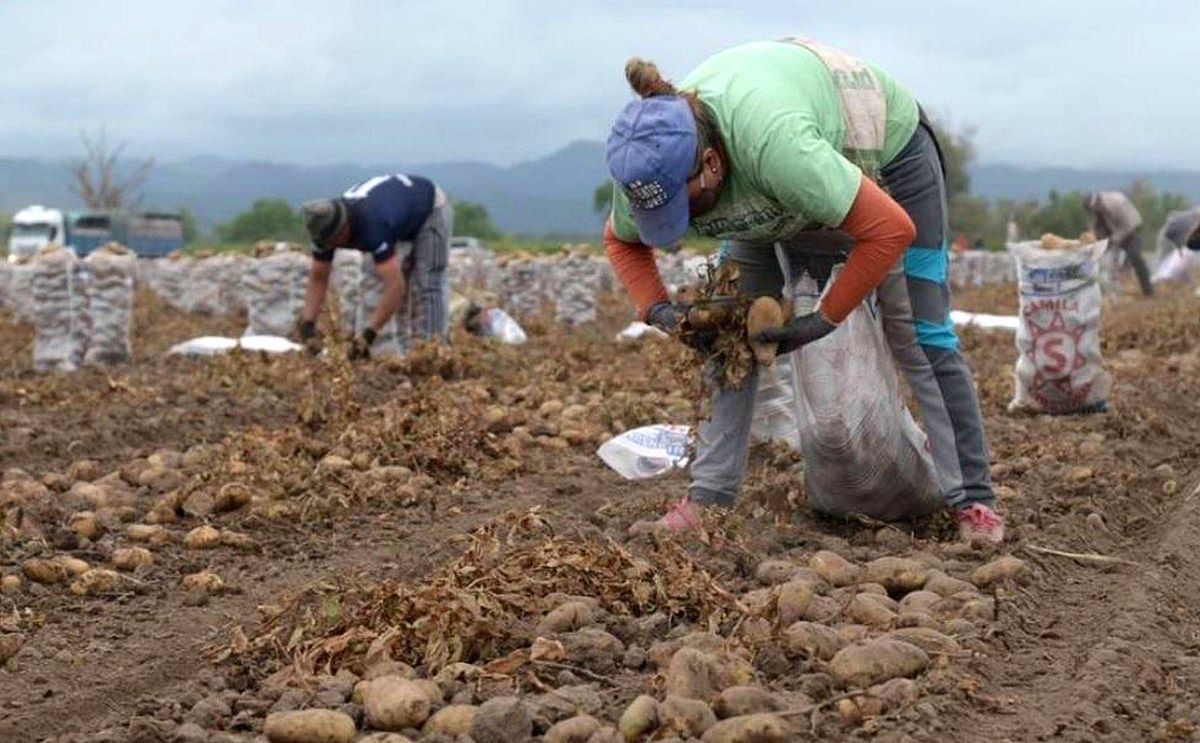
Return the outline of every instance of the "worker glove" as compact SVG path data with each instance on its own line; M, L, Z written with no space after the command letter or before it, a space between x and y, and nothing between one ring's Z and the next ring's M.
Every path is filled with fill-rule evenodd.
M719 333L714 329L698 329L680 332L679 326L680 318L685 317L691 306L686 304L673 303L662 301L652 306L647 313L647 320L648 324L669 334L678 336L681 341L694 349L707 356L713 354L713 345Z
M835 330L837 326L827 320L818 312L813 312L795 318L782 327L763 330L754 336L753 340L762 343L778 343L777 354L786 354L823 337Z
M316 355L320 353L322 349L322 344L316 333L316 326L314 321L308 320L301 320L297 327L297 333L302 344L307 352L311 355Z
M363 331L361 335L354 338L351 342L350 348L348 352L348 358L352 361L370 359L370 349L376 339L377 335L373 329L368 327Z

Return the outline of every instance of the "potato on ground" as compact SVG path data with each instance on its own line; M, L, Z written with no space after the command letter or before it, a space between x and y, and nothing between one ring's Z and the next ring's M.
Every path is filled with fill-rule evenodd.
M762 713L730 718L717 723L706 731L701 738L703 743L785 743L791 737L788 727L781 718L769 713Z
M697 700L668 695L658 708L659 716L662 725L684 737L698 737L718 722L710 706L704 702Z
M639 695L625 710L618 721L618 729L627 741L639 740L659 727L658 704L653 697L646 695Z
M713 704L713 709L718 718L722 719L740 717L762 713L781 711L787 706L779 697L760 687L748 686L738 686L726 689L721 692Z
M806 621L800 621L789 626L784 635L785 648L793 655L829 660L840 650L845 646L846 642L837 631L827 625Z
M834 587L842 587L857 582L862 570L836 553L829 550L820 550L810 558L809 565L821 578Z
M587 743L591 737L601 726L600 721L589 715L579 715L557 723L548 729L542 739L547 743Z
M383 677L371 681L365 690L364 711L367 720L373 728L386 731L400 731L406 728L419 728L430 715L432 705L428 694L422 686L413 681L396 677Z
M208 525L204 525L191 530L185 537L184 542L187 547L191 549L209 549L215 547L220 544L221 538L220 531L214 527Z
M350 716L340 711L323 709L309 709L296 711L280 712L268 715L263 731L270 743L354 743L356 736L356 729L354 721Z
M422 729L422 734L426 736L437 734L448 736L452 738L469 734L478 710L478 706L457 704L448 706L436 712L427 719Z
M23 562L21 567L26 578L35 583L44 584L53 584L65 581L69 574L67 568L59 562L40 558L31 558Z
M120 548L113 551L111 558L112 565L121 571L132 571L139 567L154 563L153 555L144 547L131 547L129 548Z
M839 651L829 663L829 670L836 681L845 686L865 688L898 677L912 677L922 672L929 665L929 657L927 653L914 645L899 640L883 638L846 647Z

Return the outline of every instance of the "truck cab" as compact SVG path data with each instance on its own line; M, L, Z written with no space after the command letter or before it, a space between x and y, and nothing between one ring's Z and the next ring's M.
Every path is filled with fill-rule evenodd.
M66 244L66 225L63 212L56 209L49 209L38 204L21 210L14 215L8 237L8 262L20 262L29 259L42 248L52 243Z

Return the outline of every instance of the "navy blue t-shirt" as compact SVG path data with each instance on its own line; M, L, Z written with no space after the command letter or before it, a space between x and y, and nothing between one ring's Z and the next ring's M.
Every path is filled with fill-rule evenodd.
M432 181L423 177L398 174L375 177L356 185L345 192L343 199L346 204L353 235L352 244L345 247L371 253L377 264L395 255L395 242L412 241L432 212L436 189ZM315 259L326 262L333 261L334 249L314 248L312 255Z

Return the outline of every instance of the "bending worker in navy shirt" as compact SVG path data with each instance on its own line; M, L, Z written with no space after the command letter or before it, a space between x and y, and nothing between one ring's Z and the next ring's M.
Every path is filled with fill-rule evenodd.
M323 309L329 287L335 248L350 248L370 253L384 288L382 296L367 325L352 343L351 358L367 358L378 333L395 314L405 339L447 337L449 327L448 246L452 230L452 209L445 193L431 181L422 177L399 174L374 177L349 189L341 198L311 201L301 207L305 223L314 245L305 305L299 332L306 344L315 337L315 322Z

